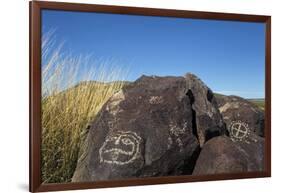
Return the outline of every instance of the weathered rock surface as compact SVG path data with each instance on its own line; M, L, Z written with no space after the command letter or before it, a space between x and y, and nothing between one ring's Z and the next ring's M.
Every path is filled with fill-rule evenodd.
M80 151L79 160L72 181L79 182L144 177L190 174L194 175L239 172L246 171L258 171L263 169L264 145L263 132L263 112L244 99L236 97L215 97L213 93L199 78L192 74L187 74L183 77L169 77L143 76L134 82L129 84L109 99L90 125L88 134L84 144Z
M248 101L240 97L234 96L227 96L219 95L215 97L217 99L219 110L223 117L223 119L226 124L228 129L230 128L232 122L241 121L247 124L248 124L250 130L258 135L263 137L264 135L264 112L255 105Z
M73 182L118 179L137 177L170 175L191 174L200 149L198 138L199 136L201 145L210 138L223 134L226 130L224 126L211 90L201 81L193 75L189 74L184 77L151 77L143 76L114 95L103 107L91 125L90 129L79 159L76 170L72 179Z
M87 138L74 175L72 181L90 181L114 179L133 177L168 175L179 172L177 168L181 168L183 164L193 163L190 159L196 152L199 146L198 141L193 132L191 103L189 98L186 94L186 80L182 77L147 77L143 76L134 83L113 96L104 106L97 117L92 124Z
M224 136L215 137L207 142L202 149L196 163L193 173L193 175L220 174L218 173L236 173L250 171L262 171L264 167L264 139L254 134L252 136L247 138L247 140L243 141L235 141L231 140L231 138Z
M225 134L226 130L222 117L218 109L217 103L213 93L211 89L206 86L199 78L192 74L189 73L185 75L186 82L189 91L188 93L193 99L192 107L194 114L195 118L198 137L201 148L205 142L211 138L215 136L219 136L220 135Z

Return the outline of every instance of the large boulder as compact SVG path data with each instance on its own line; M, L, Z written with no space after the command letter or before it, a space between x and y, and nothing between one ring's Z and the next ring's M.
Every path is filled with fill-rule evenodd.
M227 133L224 126L211 90L201 81L193 75L189 74L184 77L169 77L143 76L134 82L126 86L119 92L112 96L102 108L91 124L88 135L81 150L78 162L72 181L74 182L129 178L138 177L188 174L192 174L193 169L200 150L199 138L202 146L205 142L213 137Z
M193 175L219 174L226 173L235 173L255 171L262 171L264 168L264 139L254 134L253 134L246 137L242 140L237 140L230 138L226 136L222 136L216 137L208 141L203 147L197 160L193 173Z
M89 132L80 156L76 170L72 179L73 182L86 181L91 181L137 177L170 175L177 174L186 171L191 173L195 161L192 159L199 149L199 144L193 129L192 112L191 103L189 98L186 94L186 80L182 77L150 77L142 76L140 79L129 85L109 99L91 125Z
M223 117L223 119L226 124L228 129L230 129L231 125L236 122L239 121L246 123L251 131L262 137L264 136L264 111L262 110L257 106L251 102L240 97L236 96L231 96L217 95L216 97L218 104L219 110Z
M218 109L217 102L211 89L206 85L196 76L189 73L185 75L188 90L188 94L192 100L192 107L194 114L197 132L200 145L202 147L206 141L213 137L221 135L226 134L226 130L224 122L222 117Z

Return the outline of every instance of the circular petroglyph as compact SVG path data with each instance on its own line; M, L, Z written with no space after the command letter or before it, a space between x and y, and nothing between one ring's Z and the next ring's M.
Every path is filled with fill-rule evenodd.
M125 132L121 131L119 131L106 138L105 142L103 144L99 150L100 160L101 163L106 163L110 164L123 165L128 164L132 162L137 158L140 153L140 144L141 138L134 132L129 131Z
M250 130L249 129L248 124L245 123L241 121L234 121L232 122L231 122L229 130L231 139L235 141L241 141L246 140L249 135Z

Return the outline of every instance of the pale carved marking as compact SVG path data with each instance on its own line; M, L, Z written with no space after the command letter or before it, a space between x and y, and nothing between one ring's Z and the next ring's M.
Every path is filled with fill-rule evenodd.
M134 132L128 131L126 132L122 131L118 131L112 135L108 136L103 144L99 150L100 162L101 163L113 164L120 165L125 165L130 163L136 160L140 154L140 147L141 137L139 136Z
M230 137L232 140L233 141L243 141L247 143L249 143L248 138L250 134L250 130L248 124L244 122L240 121L232 121L229 128Z
M149 103L152 104L160 104L164 102L163 97L161 96L151 96L149 99Z
M184 151L183 150L183 143L181 139L179 137L178 139L177 137L176 142L178 145L180 149L180 152Z
M180 135L184 134L186 130L187 126L187 122L185 122L182 128L181 128L176 125L172 123L171 122L169 126L170 128L170 132L177 137Z
M184 133L185 134L187 127L187 123L186 121L183 125L183 127L180 127L173 123L170 123L169 126L171 135L175 137L175 141L178 146L180 149L180 151L183 151L183 143L181 137ZM168 146L168 150L169 148L169 146L170 148L173 141L171 136L168 137L168 142L171 141Z

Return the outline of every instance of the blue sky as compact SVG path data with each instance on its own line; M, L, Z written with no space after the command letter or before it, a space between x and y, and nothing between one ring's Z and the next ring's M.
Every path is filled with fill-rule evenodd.
M128 80L133 81L143 74L148 75L157 75L161 76L170 75L181 76L188 72L195 74L201 78L213 91L229 95L231 94L249 98L264 98L265 46L265 25L261 23L238 22L158 17L123 15L95 13L73 12L47 10L42 11L42 21L43 33L55 29L55 34L57 42L64 41L64 50L69 51L74 55L92 54L98 58L104 58L116 61L124 68L129 68Z

